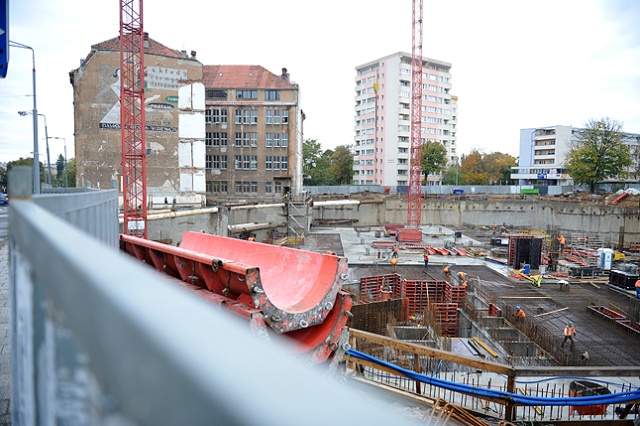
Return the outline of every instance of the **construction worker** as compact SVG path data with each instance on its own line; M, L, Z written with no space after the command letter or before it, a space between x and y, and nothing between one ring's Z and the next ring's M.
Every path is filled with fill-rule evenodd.
M532 285L535 287L541 287L542 280L542 276L540 275L535 275L531 277L532 279Z
M398 258L398 250L399 248L397 243L393 245L392 250L392 258Z
M640 298L640 279L639 279L635 282L636 298Z
M461 271L461 272L458 273L458 277L460 281L464 281L467 275L466 273Z
M574 348L574 342L573 338L575 335L575 328L572 323L573 322L569 321L564 330L564 339L561 345L561 349L562 348L567 340L571 340L571 350L575 349Z
M560 252L564 252L564 249L566 241L565 237L562 235L559 237L557 237L558 242L559 240L560 248Z
M514 316L516 321L524 320L526 318L526 314L525 313L521 308L520 306L516 306L515 308L516 310L514 314Z
M423 254L424 263L425 267L425 270L429 269L428 268L429 259L427 250L425 250Z
M451 266L453 265L449 264L445 266L444 271L443 271L446 276L450 275L451 270Z

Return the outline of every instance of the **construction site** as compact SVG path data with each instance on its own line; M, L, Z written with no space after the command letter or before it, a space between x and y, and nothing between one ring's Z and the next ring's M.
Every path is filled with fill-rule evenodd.
M77 393L88 418L126 413L116 421L131 424L178 424L185 419L198 419L198 423L238 424L304 424L312 409L328 412L334 404L358 418L347 398L322 406L295 387L304 387L288 368L273 368L282 351L294 356L279 362L339 379L407 414L398 423L410 418L429 425L602 424L637 425L640 417L640 302L638 196L617 194L602 202L538 197L515 189L513 195L498 199L447 194L429 197L422 193L422 0L414 0L411 97L410 182L406 194L342 196L331 194L312 196L293 185L268 204L252 200L217 201L215 206L169 204L167 197L158 209L147 192L147 154L144 80L145 34L142 27L142 3L122 2L120 27L121 189L101 191L91 202L58 203L54 193L30 199L29 170L21 167L12 172L11 211L13 361L12 409L16 419L73 419L76 413L55 413L51 407L72 403ZM45 212L46 208L110 246L106 249ZM198 136L179 123L180 143L203 145ZM193 100L190 87L184 86L177 101ZM281 421L296 409L303 421ZM342 395L338 383L326 393ZM241 318L233 326L224 316ZM180 191L195 193L196 184ZM283 343L265 348L264 341ZM217 322L212 312L223 311Z

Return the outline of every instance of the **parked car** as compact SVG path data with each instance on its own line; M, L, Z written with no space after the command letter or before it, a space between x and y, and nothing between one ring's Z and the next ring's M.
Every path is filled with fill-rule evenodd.
M6 194L2 193L0 193L0 205L4 205L8 204L9 198Z

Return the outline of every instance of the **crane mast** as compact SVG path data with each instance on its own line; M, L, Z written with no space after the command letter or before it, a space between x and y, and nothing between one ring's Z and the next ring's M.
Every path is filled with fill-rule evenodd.
M421 151L422 143L421 138L422 118L422 52L423 30L423 0L413 0L412 37L412 102L411 113L410 178L408 196L408 213L407 226L410 228L418 228L421 223L421 200L422 196L421 179Z
M132 235L147 238L146 153L146 142L144 88L144 43L143 20L143 0L120 0L120 87L122 162L123 205L124 213L124 234Z

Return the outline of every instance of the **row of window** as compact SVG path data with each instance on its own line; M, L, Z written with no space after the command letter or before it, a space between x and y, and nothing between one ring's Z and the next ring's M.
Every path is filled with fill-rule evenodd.
M236 132L233 146L240 147L258 147L258 132ZM288 133L264 133L264 145L267 147L288 147ZM227 132L206 132L205 137L205 146L228 146L228 139Z
M207 108L205 111L205 124L228 124L228 109L224 108ZM234 123L240 125L240 124L253 125L258 124L258 111L254 109L235 109ZM265 123L274 125L287 124L289 123L289 112L287 109L281 110L265 110Z
M258 90L252 89L246 90L235 90L236 99L253 100L258 100ZM228 99L228 90L221 90L207 89L205 92L205 97L208 99ZM264 96L265 100L274 101L280 100L280 90L264 90Z
M258 155L234 155L234 170L258 170ZM267 155L264 162L265 170L288 170L288 156L277 156ZM205 165L206 169L217 169L224 170L228 169L228 155L205 155Z
M235 181L233 184L236 193L258 193L258 182L254 181ZM216 193L225 193L229 191L229 181L208 181L206 184L206 191ZM264 193L282 193L283 189L282 182L278 181L273 182L264 182Z

